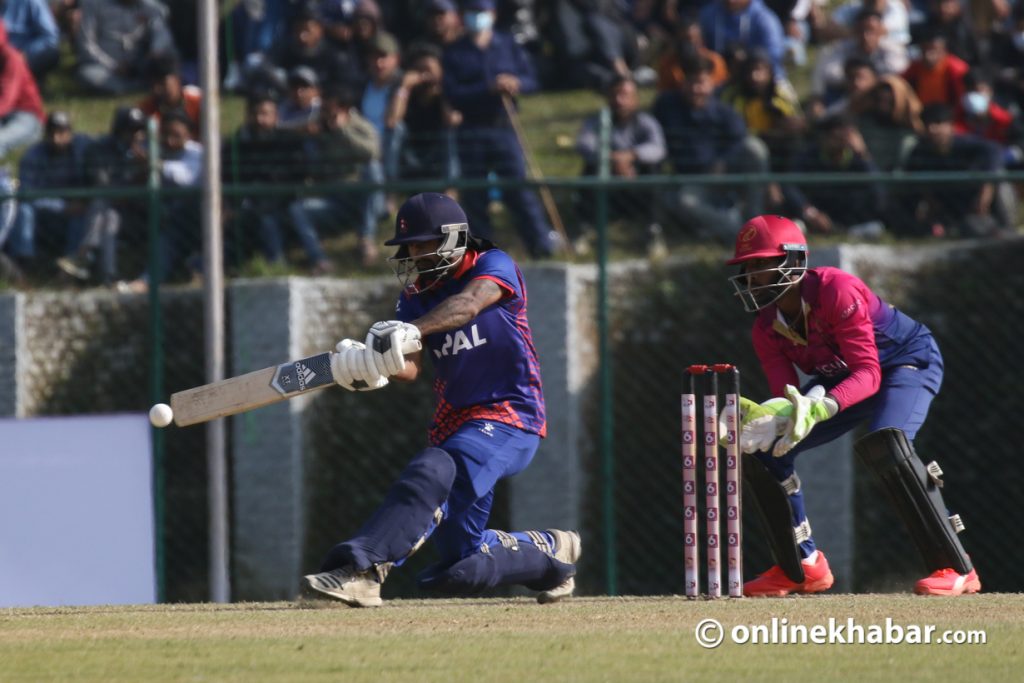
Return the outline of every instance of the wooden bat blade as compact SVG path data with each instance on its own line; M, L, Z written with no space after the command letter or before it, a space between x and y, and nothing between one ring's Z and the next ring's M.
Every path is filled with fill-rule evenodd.
M177 426L188 426L236 414L275 403L334 384L331 368L332 351L320 354L189 389L171 395L170 402L174 415L174 421Z

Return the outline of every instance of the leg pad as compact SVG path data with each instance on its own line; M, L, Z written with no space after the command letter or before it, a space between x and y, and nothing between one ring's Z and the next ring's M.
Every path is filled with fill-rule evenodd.
M964 527L958 515L949 516L941 494L941 470L936 463L924 466L903 431L895 428L884 428L868 434L857 441L854 447L861 460L873 473L907 527L924 560L928 571L933 572L939 569L952 568L961 574L969 573L973 567L956 534Z
M807 526L804 538L797 539L797 531L793 526L793 513L785 483L779 482L758 458L750 454L743 454L743 478L745 489L749 492L763 524L774 559L791 581L803 584L805 577L798 544L810 536L809 524Z

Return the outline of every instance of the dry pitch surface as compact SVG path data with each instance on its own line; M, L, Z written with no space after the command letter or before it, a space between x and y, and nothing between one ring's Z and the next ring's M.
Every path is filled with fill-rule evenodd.
M1024 594L984 594L950 599L892 595L845 595L752 600L691 601L681 597L581 598L543 607L526 598L462 600L392 601L375 610L358 610L323 602L22 609L0 610L0 681L366 681L467 682L596 681L828 681L998 681L1021 680L1024 663ZM760 624L826 626L830 617L845 625L852 617L869 639L871 626L885 627L887 617L898 627L935 625L937 636L947 630L984 630L986 644L927 644L740 645L727 640L718 649L704 649L695 642L696 625L707 617L720 620L727 634L737 627Z

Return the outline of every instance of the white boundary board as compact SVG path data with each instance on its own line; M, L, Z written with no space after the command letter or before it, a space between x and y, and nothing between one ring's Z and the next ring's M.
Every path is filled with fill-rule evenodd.
M155 549L150 426L144 414L19 419L0 419L0 607L152 603L156 601Z

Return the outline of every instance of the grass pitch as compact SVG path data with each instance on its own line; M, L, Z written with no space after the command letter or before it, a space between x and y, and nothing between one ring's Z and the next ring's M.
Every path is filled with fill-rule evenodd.
M0 680L5 681L414 681L418 682L641 681L729 681L820 680L895 681L1019 680L1024 662L1024 595L985 594L948 599L893 595L845 595L751 600L692 601L678 597L640 598L582 598L543 607L526 598L462 600L390 601L381 609L359 610L325 602L20 609L0 610ZM773 617L788 624L825 625L832 616L845 625L851 617L860 626L884 625L887 617L902 627L936 625L936 635L948 630L984 630L986 644L854 644L814 645L725 643L715 649L700 648L695 639L696 624L709 617L721 621L727 633L737 626L770 624Z

